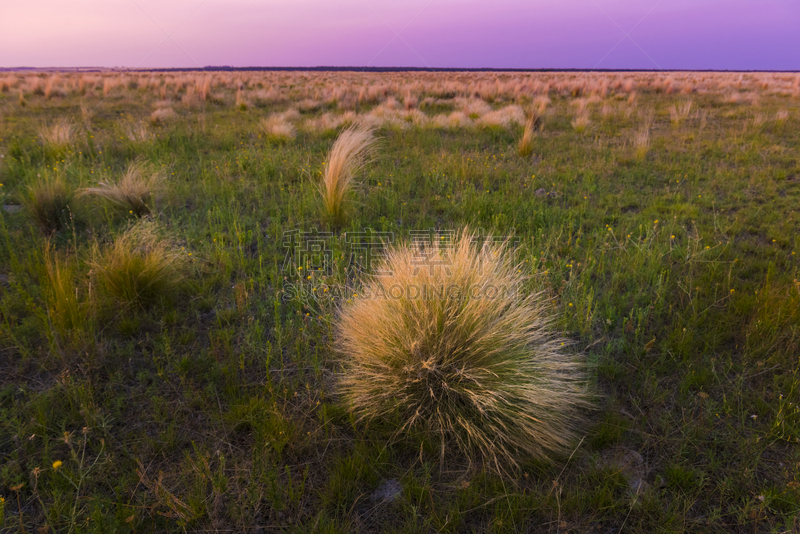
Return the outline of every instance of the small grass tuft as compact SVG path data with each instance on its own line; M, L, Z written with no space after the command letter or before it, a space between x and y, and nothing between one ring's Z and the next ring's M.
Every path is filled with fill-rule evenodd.
M272 142L279 143L285 143L295 138L296 134L296 128L281 115L274 115L263 119L260 122L261 127L264 132L267 139Z
M162 173L153 170L141 163L132 163L127 169L120 179L115 182L100 182L98 187L88 188L81 191L81 195L96 195L106 200L121 212L130 214L140 217L151 213L148 202L160 187L164 178Z
M37 131L39 137L47 148L54 149L63 149L67 147L72 143L77 131L77 127L71 119L61 118L50 124L42 124Z
M143 219L131 227L104 250L95 249L92 266L102 291L115 302L130 305L149 306L161 297L174 294L184 279L185 256L177 246L161 235L155 222Z
M44 234L48 235L58 231L67 226L70 216L70 210L69 205L73 197L73 192L60 176L47 177L36 182L26 188L21 196L20 200Z
M163 124L177 116L175 112L172 107L160 107L151 113L150 118L150 122L155 125Z
M572 126L577 133L581 133L585 132L589 125L590 125L591 121L587 112L581 111L571 122Z
M81 287L76 284L76 267L75 263L62 258L53 248L51 243L48 239L45 244L43 261L45 278L45 283L43 287L46 304L47 320L51 336L51 340L63 356L65 349L86 350L93 342L93 317L91 300L81 300Z
M450 250L437 246L425 249L402 245L390 249L378 269L392 274L374 277L343 308L336 326L336 348L346 356L346 370L339 381L342 394L360 420L373 421L400 415L400 432L411 431L441 446L442 457L450 444L471 458L484 459L488 467L501 471L518 466L521 461L533 459L546 460L574 446L582 409L590 405L582 359L567 350L567 343L554 332L544 293L521 294L525 276L513 261L508 246L487 243L480 251L474 246L475 236L465 229Z
M149 130L146 123L143 121L134 121L130 120L125 122L122 126L123 133L129 140L135 143L143 143L152 140L153 136Z
M650 145L650 134L649 127L645 126L633 135L633 145L635 149L635 156L638 161L643 161L648 153Z

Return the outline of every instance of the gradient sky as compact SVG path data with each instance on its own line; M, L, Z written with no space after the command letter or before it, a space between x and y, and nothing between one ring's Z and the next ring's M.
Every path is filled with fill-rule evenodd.
M800 70L800 0L259 0L0 0L0 67L50 67L85 66L144 68L221 66L373 66L543 68L745 69Z

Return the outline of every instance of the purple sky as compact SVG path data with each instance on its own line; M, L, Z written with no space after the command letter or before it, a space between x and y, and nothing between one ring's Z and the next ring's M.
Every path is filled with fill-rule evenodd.
M800 69L800 0L276 0L0 0L0 67L24 66L191 67L212 65L249 66L391 66L549 68Z

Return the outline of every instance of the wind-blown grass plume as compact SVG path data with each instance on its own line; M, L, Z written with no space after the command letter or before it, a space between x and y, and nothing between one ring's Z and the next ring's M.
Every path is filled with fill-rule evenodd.
M518 144L518 152L521 157L526 157L531 154L533 149L532 142L534 135L534 128L536 120L536 115L532 112L526 122L523 134Z
M346 213L346 197L351 188L353 181L375 154L377 140L374 135L373 129L362 125L353 125L342 132L334 143L326 161L324 175L320 186L325 212L336 223L342 223Z
M359 296L344 306L336 324L336 347L346 358L346 368L339 382L342 394L360 421L400 418L400 431L420 432L426 438L439 442L443 455L450 444L471 458L479 457L500 470L516 466L525 459L547 459L574 446L583 408L589 406L585 375L580 358L571 354L552 327L550 312L542 293L520 294L524 276L505 245L485 245L480 251L473 245L475 236L465 229L450 250L435 246L426 250L409 246L391 248L377 269L392 273L367 280Z
M92 269L98 281L98 289L116 303L146 307L154 303L157 299L174 294L184 279L185 256L177 246L160 235L155 221L141 220L116 239L103 252L95 248Z
M126 170L120 179L115 182L100 182L98 187L81 190L81 195L95 195L104 199L121 212L132 214L139 217L149 214L151 210L148 203L153 196L160 188L164 178L162 173L153 170L143 163L132 163Z
M44 234L51 234L65 227L70 218L69 204L74 196L73 192L61 177L46 177L26 188L21 195L20 200Z

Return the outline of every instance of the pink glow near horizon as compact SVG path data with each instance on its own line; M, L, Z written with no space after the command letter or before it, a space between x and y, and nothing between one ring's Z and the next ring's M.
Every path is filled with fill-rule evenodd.
M336 2L315 0L179 0L167 2L156 0L84 0L80 2L57 2L53 0L29 0L0 6L0 67L28 66L41 67L93 66L157 68L217 65L242 66L402 66L427 67L745 69L800 70L800 1L791 0L499 0L491 2L472 0L348 0Z

